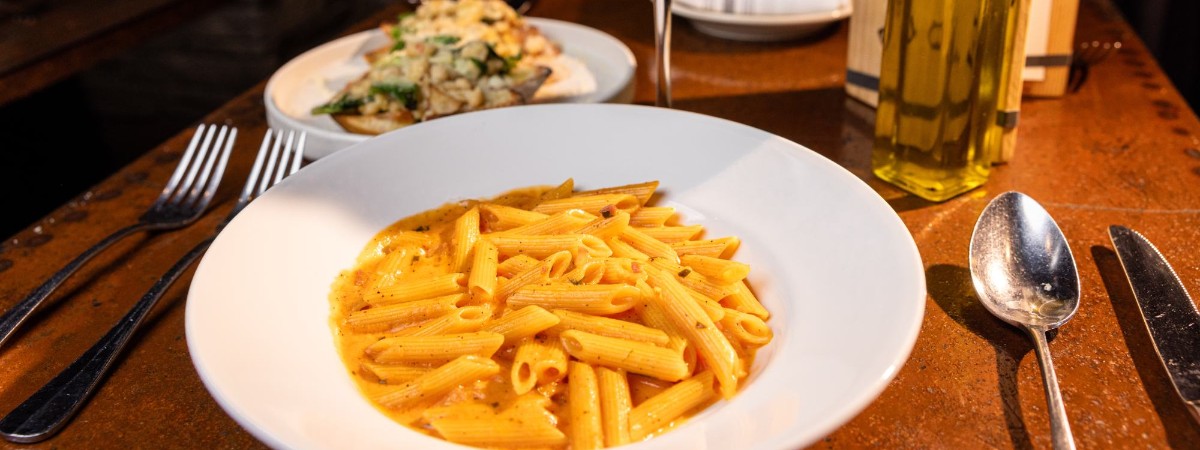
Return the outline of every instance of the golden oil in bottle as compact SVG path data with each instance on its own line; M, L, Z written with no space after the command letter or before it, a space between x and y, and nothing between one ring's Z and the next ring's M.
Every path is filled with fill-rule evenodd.
M1004 94L1011 66L1018 9L1024 0L890 0L884 34L875 141L872 156L873 171L879 177L928 200L942 201L983 184L987 179L991 164L999 150L1003 129L997 122L998 103Z

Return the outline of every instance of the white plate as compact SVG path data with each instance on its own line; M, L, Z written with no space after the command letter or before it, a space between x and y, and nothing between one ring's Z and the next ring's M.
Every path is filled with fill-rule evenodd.
M387 45L389 40L380 29L372 29L335 40L301 54L277 70L267 83L264 95L268 124L277 129L303 130L308 132L306 158L317 159L371 137L345 131L327 115L312 116L311 108L325 103L349 82L360 77L369 67L363 56L371 51ZM559 68L566 68L572 75L552 84L547 84L540 89L534 101L560 103L630 103L634 95L636 61L630 49L611 35L586 26L550 19L526 17L527 21L551 40L560 44L567 58L561 59Z
M704 33L723 38L744 41L779 41L799 38L813 34L836 22L849 17L852 12L852 5L847 0L839 8L828 11L797 14L735 14L701 9L678 3L672 5L672 12L689 19L698 30Z
M675 431L629 448L793 449L815 441L853 417L878 395L908 357L921 323L925 301L923 267L911 235L889 206L865 184L826 158L785 139L740 124L686 112L631 105L537 105L454 116L380 136L310 165L254 202L223 231L200 264L190 288L186 314L187 340L194 364L210 393L237 422L270 446L308 449L461 448L407 429L382 415L360 395L335 350L329 320L328 290L339 271L349 267L372 236L397 219L455 200L492 196L517 187L556 183L573 176L580 189L658 179L663 196L658 204L676 207L688 221L708 226L710 236L738 235L743 243L736 257L753 267L750 280L773 315L774 340L760 352L747 386L731 401L717 403Z

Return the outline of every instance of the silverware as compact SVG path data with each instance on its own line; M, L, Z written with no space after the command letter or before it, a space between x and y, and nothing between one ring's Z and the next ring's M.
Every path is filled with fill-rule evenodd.
M272 131L268 130L239 199L231 212L217 227L210 237L198 244L165 273L152 287L112 329L78 359L0 421L0 435L12 442L29 443L42 441L60 430L92 394L102 378L143 320L168 288L208 247L215 239L218 233L253 199L300 167L306 134L287 133L286 140L281 132L275 132L272 145Z
M670 60L670 54L672 27L672 0L652 0L654 12L656 62L656 106L670 108L672 104Z
M1072 318L1079 306L1080 286L1076 265L1066 239L1050 215L1032 198L1017 192L1007 192L995 198L983 211L974 229L970 245L970 269L974 286L982 303L991 313L1007 323L1023 329L1032 338L1041 368L1049 409L1053 444L1055 449L1074 449L1074 442L1058 385L1046 337L1046 332L1059 327Z
M200 217L209 205L222 178L229 153L236 138L238 129L222 126L218 129L215 125L199 125L174 172L154 204L140 217L137 223L118 230L85 251L57 272L0 318L0 348L13 333L51 293L84 264L96 255L119 240L139 231L176 229L188 225Z
M1187 406L1196 421L1200 423L1200 314L1185 288L1172 268L1157 248L1138 232L1125 227L1109 226L1109 234L1126 274L1157 353L1164 366L1177 393Z

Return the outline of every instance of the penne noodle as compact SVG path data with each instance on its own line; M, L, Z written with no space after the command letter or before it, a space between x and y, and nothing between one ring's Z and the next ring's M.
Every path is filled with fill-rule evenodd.
M635 196L638 200L639 204L644 205L649 201L659 185L659 181L652 181L640 183L610 187L587 191L576 194L582 196L604 194L626 194Z
M612 251L614 257L618 257L641 261L648 261L652 258L646 254L635 248L628 243L618 238L611 238L606 241L606 243Z
M652 296L648 300L663 310L666 316L678 331L684 335L690 344L695 346L699 359L711 369L720 386L722 397L727 399L732 397L736 391L739 379L735 370L738 358L737 354L729 342L699 305L692 301L682 284L672 275L655 266L649 268L649 284L659 291L659 295Z
M512 207L488 203L483 203L478 206L480 215L481 229L490 232L498 232L514 228L545 219L549 215Z
M399 408L423 401L435 400L447 394L453 389L461 384L492 376L498 373L500 368L496 362L484 356L470 355L462 355L439 367L376 398L377 402L388 408Z
M553 278L561 277L569 266L571 259L570 254L564 250L548 256L533 267L517 275L501 286L494 297L498 301L506 301L514 292L527 285L544 283Z
M498 333L482 332L451 334L436 336L401 336L384 338L366 347L365 353L377 363L394 364L430 362L450 360L466 355L474 355L486 358L494 354L504 342L504 336Z
M768 319L770 314L753 293L744 280L733 285L728 295L721 299L721 304L728 308L754 315L764 320Z
M613 447L630 443L631 439L629 427L629 415L633 407L629 384L624 370L604 367L595 368L600 401L601 422L605 445Z
M681 257L681 264L703 275L716 284L726 285L736 283L744 279L749 275L750 267L746 264L730 260L698 255L686 255Z
M628 243L640 252L654 259L664 259L677 264L680 259L673 249L667 244L651 237L638 229L627 227L621 232L620 239Z
M580 209L567 209L553 214L544 219L501 232L505 235L547 235L577 233L574 231L599 218Z
M695 290L685 286L686 290L691 297L705 312L713 322L720 321L725 315L726 308L725 308L717 301Z
M575 330L569 330L560 334L561 342L568 353L577 359L588 363L622 369L629 372L642 374L668 381L677 381L687 376L688 369L679 352L663 347L659 347L648 343L597 335Z
M586 363L571 361L568 389L568 398L571 430L570 443L572 450L589 450L604 448L604 433L602 428L601 405L598 383L594 369Z
M773 335L772 331L761 318L756 316L731 309L728 309L724 317L720 322L723 328L728 334L733 336L745 346L754 347L758 347L766 344L772 339Z
M734 236L714 239L676 242L669 244L681 257L684 255L700 255L718 258L729 259L740 245L740 240Z
M467 278L463 273L452 273L413 280L406 280L387 287L367 291L363 293L363 300L368 304L374 306L386 305L426 299L464 292Z
M574 269L558 278L575 285L584 284L597 284L602 280L606 267L603 261L599 261L593 259L578 263Z
M641 403L630 412L630 427L631 439L635 441L641 440L675 420L690 410L711 400L714 396L713 375L707 371L692 378L682 381Z
M666 347L670 348L679 353L687 366L689 376L695 372L697 361L695 346L691 345L683 333L679 331L666 315L665 311L657 305L652 303L646 303L639 308L643 322L650 327L664 331L669 337Z
M540 339L536 337L526 337L519 342L516 349L511 372L513 390L519 395L530 391L536 386L544 385L561 380L567 374L569 357L560 343L554 339Z
M491 317L491 305L486 305L467 306L459 308L449 313L419 325L405 329L395 334L399 336L427 336L451 334L458 334L479 331L487 320Z
M455 222L453 235L451 240L452 250L452 258L451 269L455 272L465 272L470 261L472 251L480 234L480 218L478 208L471 208L468 212L459 217Z
M631 215L629 225L637 228L660 227L665 226L667 222L675 213L675 209L671 207L653 207L643 206Z
M563 310L553 310L552 313L560 319L558 324L548 329L550 333L558 334L570 330L576 330L598 335L644 342L664 347L669 341L669 336L662 330L627 321Z
M482 239L476 243L468 283L469 293L476 302L486 302L491 300L495 294L497 282L498 250L490 240Z
M398 385L417 378L433 369L425 367L398 365L385 365L363 362L360 366L358 374L369 381L375 383L389 385Z
M574 179L569 178L554 188L543 192L540 198L541 201L553 200L572 196L574 193Z
M600 216L606 218L610 217L619 210L630 214L642 205L635 196L624 194L597 194L595 195L578 195L571 197L540 202L532 211L545 214L551 214L570 209L579 209L595 216Z
M539 260L528 255L523 254L519 254L508 258L498 265L497 270L498 275L510 278L535 266L539 263Z
M721 285L714 282L704 275L695 271L690 268L682 266L677 263L672 262L665 258L651 258L651 264L673 275L681 283L685 286L696 291L705 296L712 299L720 299L725 297L734 289L732 285Z
M629 226L630 219L630 215L623 211L617 211L612 217L604 218L598 218L572 231L578 234L586 234L595 236L606 241L615 237L619 236L624 229Z
M366 333L385 331L398 328L402 326L430 319L454 310L458 304L466 300L467 296L463 294L452 294L452 295L383 306L373 307L348 314L344 322L345 327L353 331Z
M507 313L502 317L489 323L481 329L485 331L502 334L506 344L512 344L523 338L532 336L557 324L561 319L556 315L536 305L530 305Z
M447 440L460 444L483 447L538 448L565 446L568 441L566 436L551 423L532 423L500 417L495 418L451 418L431 420L429 425Z
M591 257L606 257L612 255L612 250L600 239L592 235L574 234L531 236L523 236L500 234L493 234L487 236L497 247L499 252L502 256L509 257L525 254L535 258L543 258L560 251L567 251L574 256L585 255Z
M645 261L636 261L630 258L614 257L602 258L598 260L603 262L605 266L604 274L600 282L608 284L629 284L634 285L640 280L645 280L647 276L641 268Z
M688 226L665 226L646 228L637 228L637 230L657 240L668 244L678 242L688 241L703 233L704 229L703 225L692 225Z
M616 314L630 309L641 296L641 291L635 287L624 285L574 285L566 283L554 283L538 285L526 285L507 298L508 305L515 307L534 305L549 309L562 309L591 314L604 315Z

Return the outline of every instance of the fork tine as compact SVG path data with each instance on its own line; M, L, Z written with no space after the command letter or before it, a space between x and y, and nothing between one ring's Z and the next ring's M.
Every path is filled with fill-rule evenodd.
M195 201L193 208L196 211L202 211L206 210L211 200L215 197L215 193L221 182L233 144L235 143L237 135L237 127L232 127L223 149L221 149L218 162L207 183L206 187L202 193ZM208 173L206 169L206 177L208 177Z
M220 158L229 129L224 126L220 129L215 141L212 145L212 150L204 161L203 166L198 173L198 176L190 190L186 192L186 196L179 200L180 206L187 207L194 205L206 188L206 184L210 182L212 171L218 159ZM183 196L185 193L181 191L180 195Z
M180 186L178 186L171 198L171 202L178 203L182 201L191 188L202 165L212 147L211 143L217 131L215 125L209 127L195 157L195 163L189 169ZM222 126L222 131L227 127Z
M303 157L306 144L306 140L307 132L301 131L295 154L292 162L292 166L288 173L291 174L296 172L300 168Z
M294 150L295 134L296 134L294 130L288 132L284 150L279 161L279 165L278 167L271 185L278 183L283 178L290 167L289 160L289 153Z
M238 201L238 204L248 202L252 195L255 187L258 183L258 177L261 172L271 141L273 130L268 128L265 134L256 157L255 161Z
M165 203L174 191L186 171L198 145L204 134L206 126L202 124L197 127L192 137L187 148L181 157L175 170L155 202L156 206Z
M276 164L279 159L279 154L281 150L281 146L283 141L283 132L279 130L275 130L274 137L274 142L269 157L266 161L266 165L264 170L257 190L255 191L254 196L259 195L269 187Z

